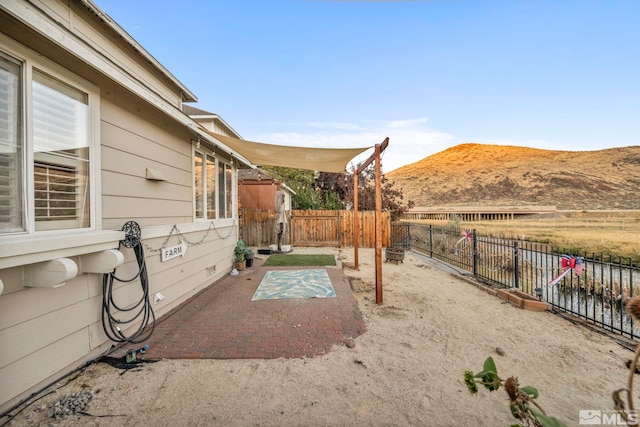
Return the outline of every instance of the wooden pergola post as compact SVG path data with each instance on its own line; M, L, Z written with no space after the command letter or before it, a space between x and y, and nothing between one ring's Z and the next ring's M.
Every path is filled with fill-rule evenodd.
M380 162L381 154L387 147L390 139L386 137L382 144L376 144L374 154L361 164L354 173L354 269L359 270L358 255L359 233L358 202L357 194L358 192L357 177L370 163L375 161L375 193L376 197L375 202L375 268L376 296L376 304L383 304L382 277L382 208L381 185L381 169Z
M354 269L359 271L359 259L358 255L359 235L359 229L358 206L358 177L359 173L354 169L354 178L353 176L354 184L354 227L354 243Z
M375 169L375 210L375 272L376 294L376 303L380 305L383 303L382 280L382 208L381 185L381 179L380 175L381 171L380 162L380 156L381 154L380 145L375 145L375 161L374 165Z

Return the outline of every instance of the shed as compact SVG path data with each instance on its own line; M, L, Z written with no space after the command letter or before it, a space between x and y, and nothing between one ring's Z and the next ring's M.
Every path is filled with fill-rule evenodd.
M238 185L239 207L243 209L268 210L274 210L274 203L277 189L282 189L285 195L285 210L291 210L292 206L292 196L296 194L290 187L259 169L243 169L238 171Z

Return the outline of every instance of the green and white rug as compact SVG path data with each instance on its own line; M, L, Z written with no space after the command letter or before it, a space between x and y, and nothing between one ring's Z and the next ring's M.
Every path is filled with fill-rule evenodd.
M335 297L335 292L327 273L326 269L309 269L305 270L286 270L268 271L253 295L251 301L270 299L305 298L328 298Z

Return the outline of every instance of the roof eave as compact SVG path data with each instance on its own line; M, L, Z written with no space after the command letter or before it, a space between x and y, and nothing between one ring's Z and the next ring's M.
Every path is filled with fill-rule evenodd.
M181 82L166 68L158 61L131 36L121 27L107 14L103 11L91 0L77 0L86 7L93 13L113 31L149 62L153 66L164 75L178 87L183 102L197 102L197 96L190 90Z

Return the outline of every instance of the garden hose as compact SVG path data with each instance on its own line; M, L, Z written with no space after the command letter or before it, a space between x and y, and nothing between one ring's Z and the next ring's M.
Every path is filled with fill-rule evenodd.
M140 241L141 232L138 223L129 220L123 227L125 234L125 239L120 241L120 245L134 250L138 267L138 273L130 279L120 279L115 274L116 270L103 275L102 323L104 332L112 341L117 342L139 343L149 339L155 328L155 315L151 304L148 277L143 247ZM141 298L134 304L128 307L121 307L114 301L114 280L126 284L139 278L142 292ZM122 329L127 325L140 320L140 325L131 335L127 336ZM145 331L151 321L151 327L146 333Z

